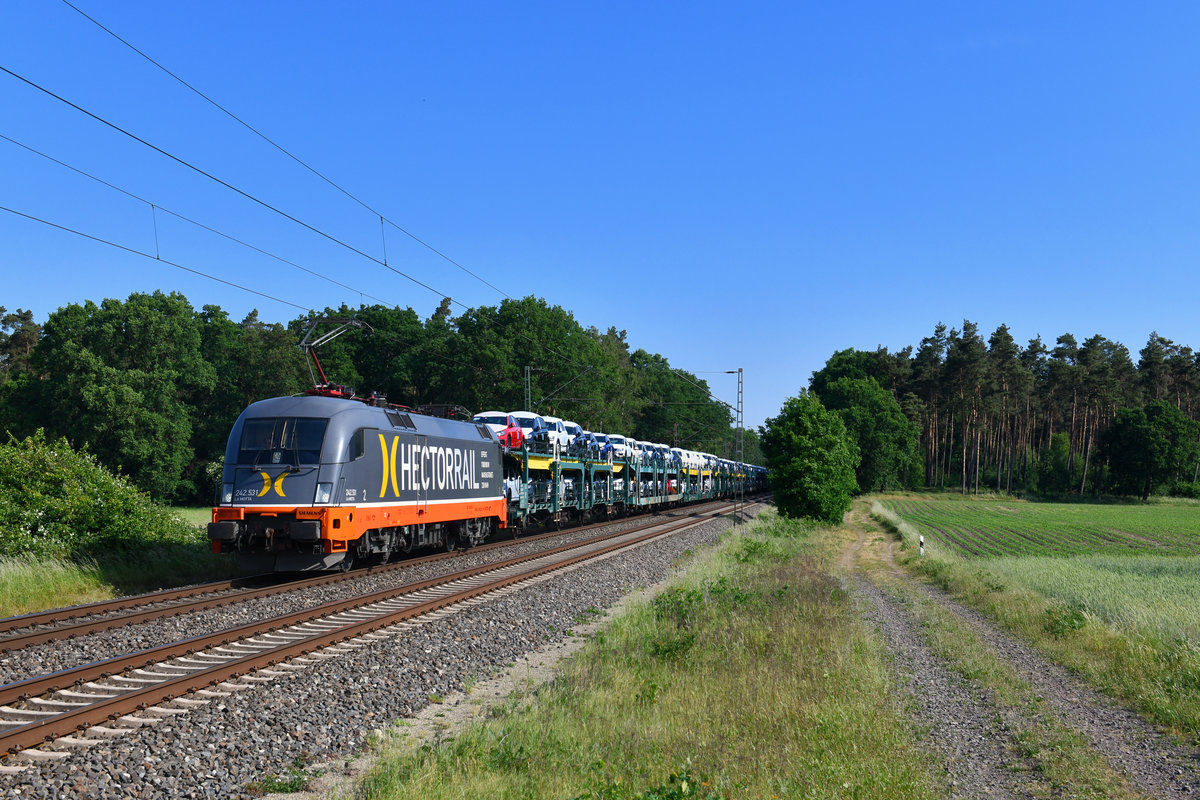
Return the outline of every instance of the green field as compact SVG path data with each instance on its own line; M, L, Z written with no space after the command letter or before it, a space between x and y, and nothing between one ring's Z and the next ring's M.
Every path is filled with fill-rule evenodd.
M1149 504L1034 503L1008 498L966 498L955 495L922 496L881 498L881 502L922 533L931 546L969 558L1008 556L1066 556L1090 554L1200 556L1200 505L1188 502Z
M1130 505L1036 503L1004 498L968 498L932 495L881 498L880 503L925 537L930 555L963 559L1002 581L1023 587L1060 604L1067 612L1082 614L1135 634L1161 636L1200 643L1200 505L1189 503Z
M1116 697L1166 729L1200 744L1200 551L1200 506L1191 500L1138 504L1041 503L998 497L966 497L946 495L895 495L875 498L870 513L901 536L904 546L899 560L968 605L973 606L1032 643L1097 688ZM918 555L918 535L926 540L925 556Z

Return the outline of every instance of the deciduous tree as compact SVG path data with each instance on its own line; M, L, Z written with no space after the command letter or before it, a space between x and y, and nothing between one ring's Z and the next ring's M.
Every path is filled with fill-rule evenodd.
M892 393L882 387L872 378L840 378L827 385L819 397L824 406L840 416L848 432L854 439L861 457L855 471L859 491L863 493L888 489L914 487L920 480L920 462L917 427L904 414Z
M807 392L786 400L778 416L768 419L763 429L761 442L775 499L780 511L788 516L810 518L831 524L839 523L849 507L857 486L854 470L859 460L857 447L838 415L825 409L817 397Z
M1200 424L1190 419L1177 407L1165 400L1155 400L1140 408L1121 408L1103 440L1109 463L1113 489L1118 493L1139 494L1144 501L1159 487L1190 479L1200 450L1197 440Z

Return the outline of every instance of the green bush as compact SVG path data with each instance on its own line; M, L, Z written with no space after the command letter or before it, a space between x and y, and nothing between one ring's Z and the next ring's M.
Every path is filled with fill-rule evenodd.
M1200 499L1200 481L1194 482L1181 482L1176 485L1171 493L1174 496L1193 499Z
M107 556L148 546L197 542L198 530L160 508L124 478L103 469L87 451L77 452L63 439L49 443L41 429L34 436L0 445L0 556L28 555L75 559Z

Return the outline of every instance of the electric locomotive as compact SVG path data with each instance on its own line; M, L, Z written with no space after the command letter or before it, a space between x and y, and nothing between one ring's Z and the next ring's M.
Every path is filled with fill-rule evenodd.
M500 447L495 435L485 425L421 415L357 400L319 394L262 400L247 407L236 421L227 444L221 494L207 531L215 553L235 553L241 568L256 571L290 571L347 569L354 563L381 562L417 547L442 546L448 549L482 543L494 528L507 525Z

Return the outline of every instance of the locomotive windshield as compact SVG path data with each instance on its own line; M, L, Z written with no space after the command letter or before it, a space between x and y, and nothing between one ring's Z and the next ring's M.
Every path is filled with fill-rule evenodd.
M323 418L301 418L281 417L244 420L237 461L238 465L255 466L262 464L286 464L294 466L320 464L320 454L328 420Z

